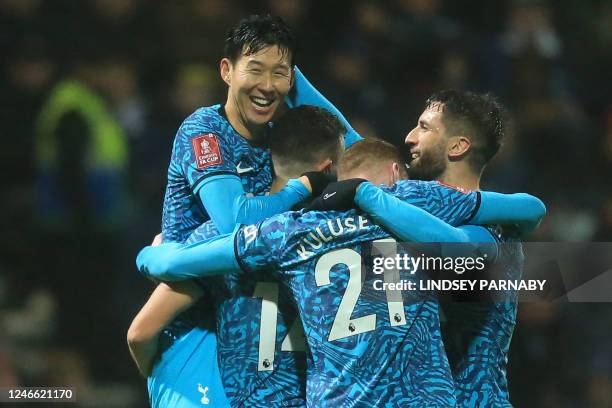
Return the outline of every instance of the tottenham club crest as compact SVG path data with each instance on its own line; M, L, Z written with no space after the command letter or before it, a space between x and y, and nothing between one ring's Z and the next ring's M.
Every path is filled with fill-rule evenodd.
M210 400L207 395L209 389L206 385L206 387L204 387L200 384L198 384L198 393L199 391L202 395L202 397L200 401L203 405L208 405L210 402Z

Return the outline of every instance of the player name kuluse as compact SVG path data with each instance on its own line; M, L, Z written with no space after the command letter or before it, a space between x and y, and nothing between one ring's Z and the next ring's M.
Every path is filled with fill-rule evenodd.
M329 242L335 238L341 236L346 233L350 233L367 228L370 224L368 219L362 216L358 216L356 217L348 217L344 218L338 217L333 220L328 220L326 224L326 231L323 231L320 226L316 228L305 237L301 239L297 249L297 254L305 261L316 254L310 250L320 249L324 243Z

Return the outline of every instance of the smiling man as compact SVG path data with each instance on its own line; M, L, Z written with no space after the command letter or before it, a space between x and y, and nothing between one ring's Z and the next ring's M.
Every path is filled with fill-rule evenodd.
M235 223L261 219L289 208L310 194L304 183L294 179L276 194L266 196L272 185L273 174L270 152L262 143L268 130L268 124L290 89L293 81L294 38L290 30L281 20L270 17L252 16L243 20L229 32L225 42L224 56L220 64L221 78L229 85L225 104L199 108L182 123L175 137L169 169L162 219L163 242L184 242L203 224L210 220L221 231L231 232ZM223 391L217 360L214 312L209 304L198 310L197 316L182 315L164 330L164 336L172 345L155 366L146 368L151 405L155 407L190 407L199 398L200 384L212 406L230 406ZM185 328L194 326L198 329L185 332ZM138 333L131 332L132 343ZM210 362L199 367L195 362Z
M254 140L260 135L271 120L291 88L293 80L292 70L293 41L286 29L277 21L271 22L270 27L277 29L259 37L258 32L263 26L255 27L245 24L233 32L226 43L225 56L220 63L221 76L228 86L228 96L225 108L228 120L238 132L247 139Z
M345 124L345 119L306 79L294 66L295 41L292 33L282 20L268 16L249 16L229 31L225 43L224 56L220 63L220 77L228 86L227 100L222 104L199 108L182 123L175 137L164 204L162 226L163 242L183 242L197 238L208 225L213 225L215 232L230 232L237 223L252 223L287 210L308 196L313 183L305 177L289 180L284 188L274 194L266 195L272 186L273 168L270 153L267 147L271 120L276 117L284 103L294 107L306 104L320 106L332 112ZM217 364L202 364L199 370L196 361L215 361L217 354L214 315L209 302L198 310L197 316L181 315L164 329L164 338L172 342L172 352L163 354L155 366L141 367L143 374L149 375L149 389L152 407L190 407L191 402L185 389L197 397L202 390L207 390L206 397L213 406L226 406L233 403L225 398ZM347 147L361 138L348 125L343 144ZM144 335L133 330L130 336L132 344ZM185 328L196 323L199 329L186 332ZM295 81L295 87L291 98L285 98ZM218 288L205 287L206 295ZM184 383L178 373L191 379Z
M165 199L162 232L165 241L184 242L195 228L210 219L221 232L230 232L235 224L263 218L287 209L309 195L305 179L289 181L286 187L276 194L269 196L262 196L270 190L272 175L270 152L262 145L270 121L292 86L295 40L289 29L281 20L270 17L250 16L229 32L220 66L221 78L229 85L225 104L199 108L183 122L176 135L172 157L168 172L168 182Z

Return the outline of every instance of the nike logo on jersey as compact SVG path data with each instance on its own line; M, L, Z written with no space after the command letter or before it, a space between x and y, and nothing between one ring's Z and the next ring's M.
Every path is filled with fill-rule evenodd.
M338 192L332 192L334 193L329 193L324 195L323 198L325 200L326 200L335 195Z
M238 174L241 174L249 172L255 170L251 167L243 168L241 163L240 161L236 167L236 170Z

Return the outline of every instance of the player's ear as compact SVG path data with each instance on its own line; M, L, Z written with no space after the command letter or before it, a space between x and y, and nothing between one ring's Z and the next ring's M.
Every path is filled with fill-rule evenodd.
M331 173L333 162L331 159L328 158L323 161L324 162L318 163L320 164L316 166L316 170L322 172L327 173Z
M290 79L290 89L292 89L294 85L295 81L295 69L293 66L290 71L291 78Z
M467 153L471 146L471 142L469 138L459 135L461 136L454 136L449 139L448 146L448 154L451 159L457 159L463 156Z
M393 184L394 184L401 179L400 167L398 163L397 162L393 162L392 167L392 176Z
M231 61L227 58L222 58L220 62L220 75L223 81L229 86L231 86L231 77L232 65Z

